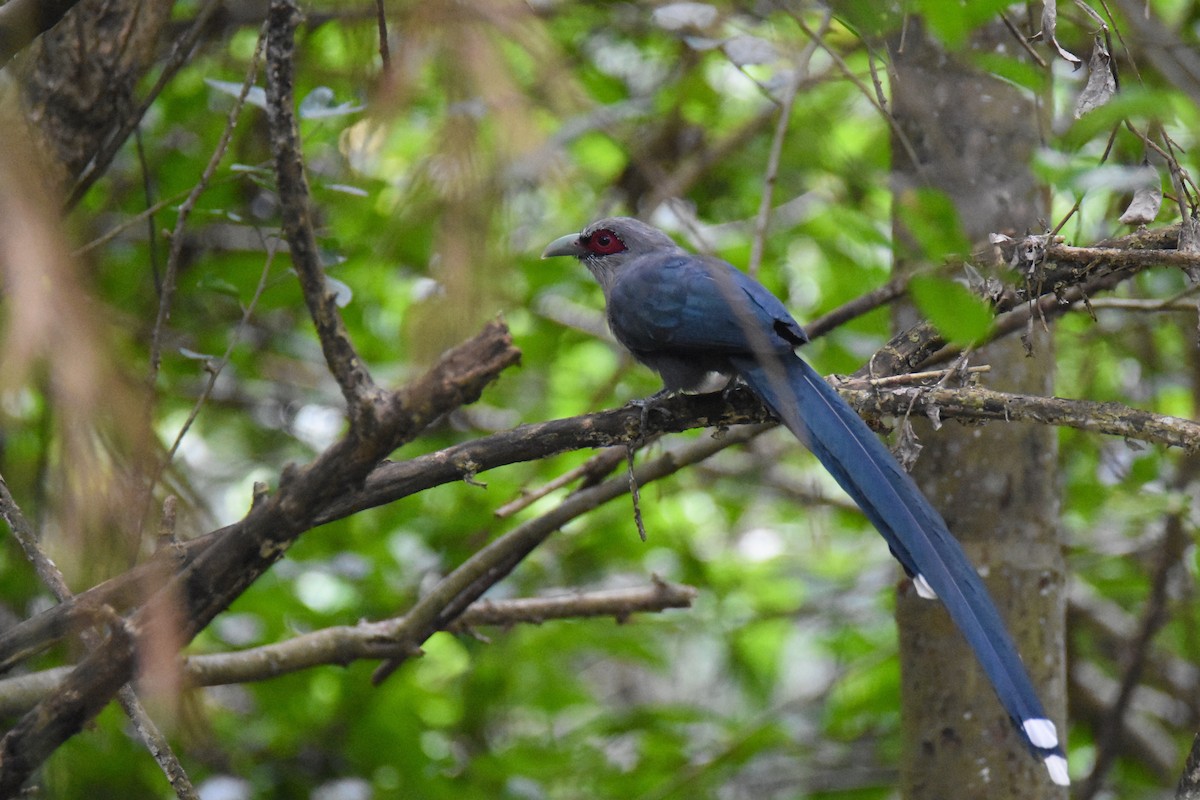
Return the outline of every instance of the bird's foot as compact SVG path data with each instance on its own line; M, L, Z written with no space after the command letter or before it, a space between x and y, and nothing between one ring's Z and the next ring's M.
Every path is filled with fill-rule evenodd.
M729 404L736 403L738 394L752 391L750 388L740 376L734 375L729 380L723 388L719 390L722 400Z
M661 407L663 403L673 397L677 392L668 389L664 389L646 398L631 400L626 406L640 408L639 428L638 433L640 441L645 439L651 413Z

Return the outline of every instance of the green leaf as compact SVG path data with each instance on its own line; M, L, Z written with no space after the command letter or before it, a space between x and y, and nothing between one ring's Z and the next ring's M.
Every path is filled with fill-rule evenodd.
M242 296L239 287L227 280L219 276L209 274L201 277L197 284L198 288L238 299Z
M976 0L953 2L942 0L919 0L915 5L916 9L923 17L931 32L935 35L950 49L956 49L964 45L972 32L981 25L997 18L998 13L1009 4L1002 0Z
M990 328L993 320L992 312L985 302L973 294L965 286L948 279L931 276L917 276L909 284L909 293L920 312L933 323L948 341L963 344L977 342L985 336Z
M904 229L918 246L919 252L911 255L933 262L942 262L948 255L969 253L971 248L969 240L963 230L956 210L951 200L944 193L931 189L924 188L902 192L898 197L896 210Z

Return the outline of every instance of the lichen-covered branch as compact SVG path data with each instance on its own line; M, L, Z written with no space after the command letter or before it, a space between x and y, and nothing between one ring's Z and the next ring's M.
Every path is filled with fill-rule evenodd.
M944 419L1022 421L1053 425L1182 448L1189 451L1200 451L1200 424L1186 419L1158 414L1111 402L1100 402L1004 393L976 386L960 388L934 388L902 386L886 388L842 388L841 392L858 411L866 415L931 414Z

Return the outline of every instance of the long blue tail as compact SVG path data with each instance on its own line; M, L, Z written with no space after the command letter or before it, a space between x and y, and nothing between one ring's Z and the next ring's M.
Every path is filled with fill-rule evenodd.
M938 596L971 646L1010 718L1033 753L1043 759L1055 784L1068 785L1067 763L1053 723L1048 719L1005 626L986 589L955 538L906 472L858 415L805 361L787 352L762 363L753 357L735 357L731 362L748 385L821 462L876 527L924 597Z

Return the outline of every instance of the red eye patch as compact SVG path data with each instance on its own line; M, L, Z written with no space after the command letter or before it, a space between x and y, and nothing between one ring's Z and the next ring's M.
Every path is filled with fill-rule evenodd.
M612 231L608 229L599 229L583 239L584 246L592 253L598 255L609 255L621 252L627 249L621 239Z

